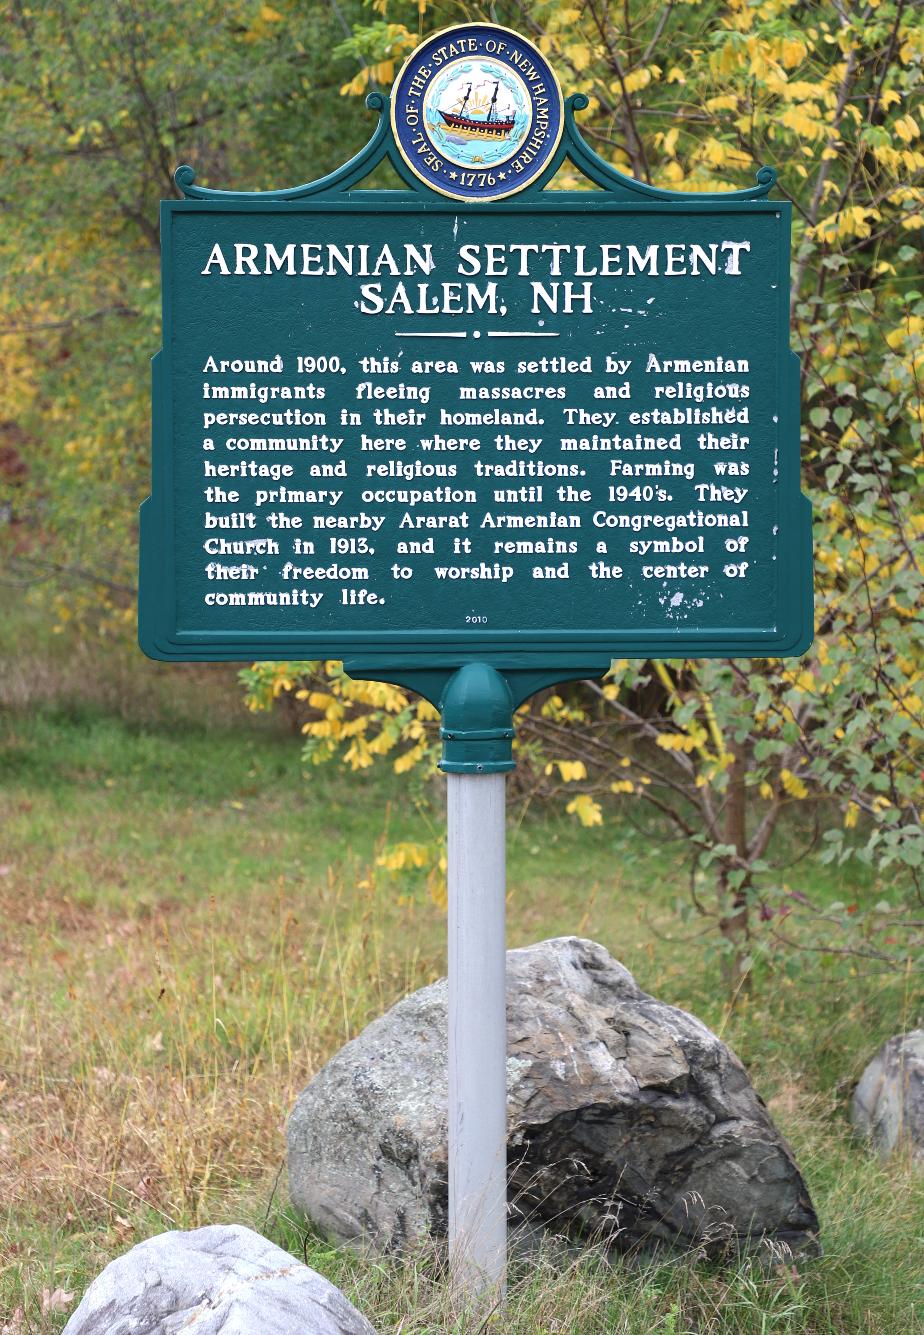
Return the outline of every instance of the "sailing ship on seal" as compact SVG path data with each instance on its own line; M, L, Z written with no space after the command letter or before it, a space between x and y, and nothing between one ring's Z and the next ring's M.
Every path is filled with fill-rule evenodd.
M439 113L446 125L456 134L477 139L501 139L509 135L515 124L515 116L509 110L501 115L496 111L499 86L499 80L494 85L494 90L487 113L481 120L472 114L466 115L466 108L471 97L473 84L469 83L464 97L457 111L449 112L440 109Z

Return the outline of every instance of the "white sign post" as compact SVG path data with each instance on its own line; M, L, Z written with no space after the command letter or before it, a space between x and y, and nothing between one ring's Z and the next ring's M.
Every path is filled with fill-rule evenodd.
M470 774L448 773L448 892L449 914L448 964L449 1104L449 1254L452 1285L459 1300L480 1304L502 1301L505 1292L507 1211L506 1206L505 773Z

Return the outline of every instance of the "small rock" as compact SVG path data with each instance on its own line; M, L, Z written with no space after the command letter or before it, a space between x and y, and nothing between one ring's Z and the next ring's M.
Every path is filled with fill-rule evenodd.
M342 1293L325 1278L255 1232L240 1226L211 1226L187 1232L173 1231L148 1239L108 1265L91 1285L65 1327L64 1335L179 1335L299 1335L376 1335L372 1326L359 1314Z
M863 1072L853 1095L851 1114L855 1128L871 1140L882 1156L886 1157L897 1148L908 1148L915 1159L924 1161L924 1030L918 1029L889 1039L881 1047Z
M795 1251L817 1250L817 1218L793 1156L733 1053L697 1019L642 992L629 972L593 941L561 938L507 953L508 1198L511 1221L624 1247L660 1239L719 1251L730 1245L770 1239ZM383 1251L399 1248L425 1235L445 1236L447 1227L447 989L444 979L402 1000L341 1050L313 1079L297 1100L287 1128L290 1190L294 1206L340 1241L363 1241Z

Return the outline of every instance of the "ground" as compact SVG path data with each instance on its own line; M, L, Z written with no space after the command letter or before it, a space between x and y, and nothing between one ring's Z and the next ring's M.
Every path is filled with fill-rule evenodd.
M393 881L375 862L387 839L420 838L420 822L400 777L301 768L298 740L280 720L255 719L242 709L232 670L152 666L133 653L40 634L28 617L0 623L0 1242L0 1333L59 1332L89 1279L113 1256L163 1229L235 1220L262 1231L337 1281L384 1335L475 1331L450 1317L439 1268L425 1253L402 1262L367 1262L310 1234L288 1208L283 1167L283 1121L297 1091L339 1046L398 997L444 972L444 916L424 890ZM837 956L786 957L759 973L755 993L731 1009L721 991L718 963L677 908L688 901L685 848L631 822L632 810L589 830L563 816L532 809L512 815L509 833L509 939L514 946L569 932L594 937L630 968L644 988L699 1015L734 1047L794 1148L822 1221L824 1257L792 1266L719 1268L696 1259L609 1265L593 1253L568 1263L551 1256L513 1272L515 1300L487 1326L500 1332L668 1334L924 1331L924 1175L901 1158L882 1165L851 1136L846 1110L852 1085L880 1040L923 1022L918 980ZM876 890L863 869L833 872L809 857L786 872L791 883L823 899Z

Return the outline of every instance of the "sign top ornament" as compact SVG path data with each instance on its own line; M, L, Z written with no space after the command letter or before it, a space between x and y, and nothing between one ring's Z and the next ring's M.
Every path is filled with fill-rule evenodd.
M430 188L451 198L470 201L501 199L524 189L544 171L559 145L564 125L563 96L555 72L535 46L511 30L492 24L472 23L452 27L432 36L411 54L395 81L391 106L392 127L396 143L407 166Z

